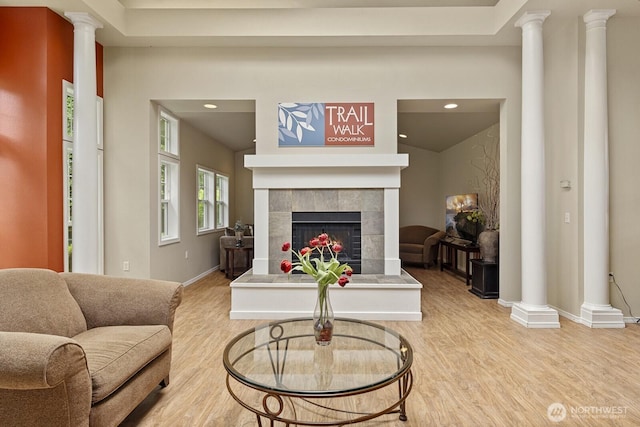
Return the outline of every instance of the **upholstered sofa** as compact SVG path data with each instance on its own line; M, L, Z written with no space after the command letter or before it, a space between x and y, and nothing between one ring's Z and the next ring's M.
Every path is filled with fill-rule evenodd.
M426 269L431 266L437 264L439 245L440 240L445 236L445 232L429 227L421 225L411 225L409 226L400 227L399 234L399 256L403 264L422 264Z
M0 426L117 426L157 385L168 386L171 360L172 332L175 312L182 299L182 285L178 283L74 273L59 273L42 269L0 269Z

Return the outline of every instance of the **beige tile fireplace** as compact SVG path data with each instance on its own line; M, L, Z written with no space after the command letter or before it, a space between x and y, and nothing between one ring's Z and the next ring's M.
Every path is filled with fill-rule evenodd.
M283 242L291 240L291 212L299 210L306 211L334 211L339 210L360 211L362 215L362 257L363 273L400 276L401 267L398 250L400 170L408 165L408 156L404 154L367 154L347 156L334 154L308 155L245 155L245 166L253 171L254 205L254 218L255 226L253 274L263 275L279 273L278 267L283 255L280 249Z

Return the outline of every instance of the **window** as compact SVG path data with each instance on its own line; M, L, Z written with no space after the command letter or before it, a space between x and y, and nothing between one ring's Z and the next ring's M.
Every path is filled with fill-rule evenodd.
M207 168L201 166L197 166L197 233L201 234L212 231L216 228L215 213L215 173Z
M216 210L216 228L223 228L229 226L229 178L220 174L216 174L216 192L215 196Z
M160 214L160 244L166 244L175 242L179 240L179 200L178 196L179 182L179 163L172 159L160 159L159 166L159 173L160 177L159 182Z
M167 111L160 109L159 120L159 152L158 156L159 208L159 245L163 245L178 242L180 238L179 232L180 228L179 211L179 177L180 171L179 154L178 119L174 117Z
M164 155L168 155L177 158L179 157L179 148L178 133L179 123L178 119L174 117L166 111L161 109L160 111L159 130L159 152Z

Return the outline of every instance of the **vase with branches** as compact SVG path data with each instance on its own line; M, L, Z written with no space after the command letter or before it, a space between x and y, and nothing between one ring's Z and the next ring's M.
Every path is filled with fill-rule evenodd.
M474 149L479 150L479 155L472 159L471 164L478 172L474 179L474 185L479 194L478 201L479 208L484 217L484 230L480 234L478 238L482 259L488 262L497 262L499 237L498 231L500 219L499 215L500 193L499 137L491 127L482 142L475 145Z

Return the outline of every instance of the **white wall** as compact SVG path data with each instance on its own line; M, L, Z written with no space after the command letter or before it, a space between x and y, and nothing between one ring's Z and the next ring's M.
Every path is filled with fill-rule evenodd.
M442 172L439 153L414 147L404 144L398 144L398 152L409 154L409 166L401 171L401 187L399 192L400 210L399 226L413 225L423 225L439 229L444 229L444 200L441 196Z
M610 253L610 267L635 316L640 316L640 281L636 267L638 262L637 253L637 244L640 240L640 228L637 224L636 216L640 209L640 140L640 57L637 53L640 36L640 19L625 19L614 16L609 20L607 33L608 59L609 112L610 198L610 230L611 234ZM625 316L630 316L629 311L618 290L612 285L611 290L611 301L614 306L622 310ZM585 240L589 237L586 232Z
M236 218L232 219L235 224L235 219L241 220L245 224L254 224L254 204L252 178L252 172L244 167L244 155L255 154L255 148L250 148L252 149L236 152L235 155L235 187L234 192L235 208Z

